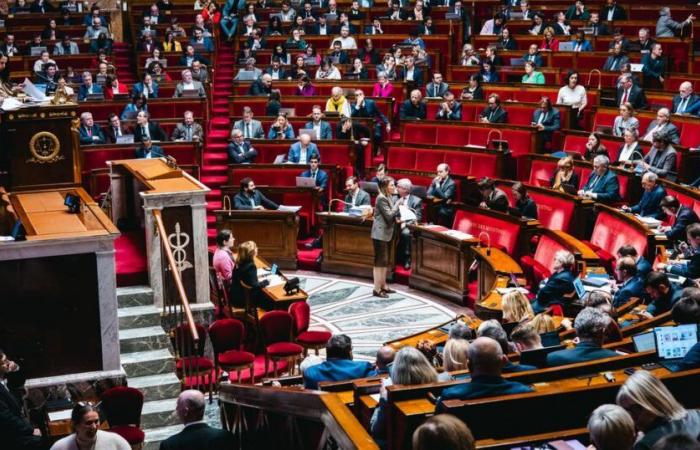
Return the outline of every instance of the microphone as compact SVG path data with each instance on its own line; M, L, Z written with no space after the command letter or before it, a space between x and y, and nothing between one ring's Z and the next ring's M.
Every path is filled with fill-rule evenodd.
M222 199L222 209L227 211L231 211L231 200L229 195L224 195Z
M487 232L483 231L479 233L478 237L480 242L479 241L479 246L482 247L482 235L486 236L487 248L487 256L491 256L491 247L490 236Z

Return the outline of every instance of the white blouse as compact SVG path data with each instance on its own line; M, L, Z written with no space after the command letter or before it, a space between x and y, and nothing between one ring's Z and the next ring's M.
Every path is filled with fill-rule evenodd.
M570 105L572 108L581 110L584 109L587 104L587 95L586 90L583 86L579 84L573 90L567 85L563 86L559 91L557 101L558 104Z

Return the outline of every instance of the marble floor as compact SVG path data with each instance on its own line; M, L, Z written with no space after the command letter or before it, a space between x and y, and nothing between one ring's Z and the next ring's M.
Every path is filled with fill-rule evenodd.
M384 342L421 331L451 319L458 313L465 312L464 308L431 299L419 291L409 290L406 286L396 285L391 287L397 291L387 299L377 298L372 295L372 285L364 281L299 272L295 275L300 278L301 286L309 295L308 303L311 308L311 327L327 329L333 333L342 333L351 337L353 342L353 352L356 359L374 360L377 350Z

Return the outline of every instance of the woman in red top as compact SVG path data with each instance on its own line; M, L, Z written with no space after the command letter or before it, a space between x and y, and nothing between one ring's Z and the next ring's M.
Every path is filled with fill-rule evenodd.
M559 51L559 41L554 37L555 35L554 29L552 27L548 27L543 31L544 38L540 46L540 50L549 51Z
M219 24L221 19L221 14L218 10L217 3L211 2L206 9L202 10L202 16L205 22L210 22L214 24Z
M104 89L104 93L105 99L109 100L113 99L115 94L129 94L129 89L127 85L120 82L115 74L107 78L107 82Z

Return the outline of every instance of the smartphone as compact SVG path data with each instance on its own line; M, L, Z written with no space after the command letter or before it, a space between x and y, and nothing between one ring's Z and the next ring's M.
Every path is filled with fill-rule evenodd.
M278 268L277 264L273 264L271 267L270 272L272 275L276 275L278 272Z

